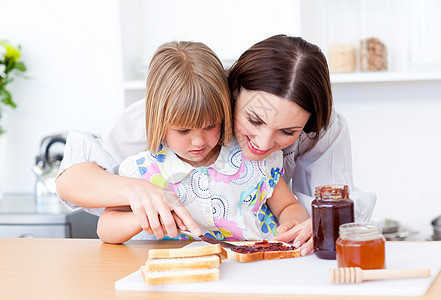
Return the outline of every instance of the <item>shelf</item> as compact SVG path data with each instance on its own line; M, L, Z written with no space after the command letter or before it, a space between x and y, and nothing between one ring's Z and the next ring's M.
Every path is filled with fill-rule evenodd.
M419 81L436 81L441 80L441 71L433 71L429 72L368 72L364 73L360 72L349 73L335 74L331 74L331 83L339 84L356 83L364 83L387 82ZM145 80L134 80L132 81L125 81L123 86L125 90L145 90Z
M415 81L434 81L441 80L441 71L430 71L424 72L421 71L417 72L357 72L351 73L331 74L331 83L341 84L350 83L361 83L384 82L392 82Z

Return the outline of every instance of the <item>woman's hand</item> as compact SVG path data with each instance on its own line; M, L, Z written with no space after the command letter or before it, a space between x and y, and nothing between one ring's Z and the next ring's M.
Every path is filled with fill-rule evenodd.
M312 227L312 219L308 217L308 219L299 224L286 222L279 227L276 235L273 240L288 242L293 242L293 245L297 248L301 248L301 255L304 256L308 254L313 250Z
M142 229L149 234L153 234L160 239L167 235L172 238L178 236L177 228L190 231L194 234L200 236L201 230L193 219L188 211L182 204L174 193L165 190L157 186L140 179L133 180L133 177L130 183L127 187L124 192L130 202L130 206L133 212L136 216Z

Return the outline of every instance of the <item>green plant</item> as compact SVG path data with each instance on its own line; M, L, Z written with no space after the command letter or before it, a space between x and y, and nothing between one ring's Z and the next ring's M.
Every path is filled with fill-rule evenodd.
M15 47L8 42L0 39L0 120L2 116L2 111L4 106L8 107L16 108L16 103L12 99L12 95L6 88L9 83L14 80L15 77L22 75L22 73L26 71L26 68L24 64L20 59L20 46ZM5 131L0 125L0 135L2 135Z

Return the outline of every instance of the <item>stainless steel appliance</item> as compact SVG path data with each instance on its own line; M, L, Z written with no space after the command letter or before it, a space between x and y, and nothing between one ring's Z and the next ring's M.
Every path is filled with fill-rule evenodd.
M45 210L45 211L53 209L53 212L58 212L60 208L59 201L56 190L55 180L58 173L60 164L63 158L64 146L66 142L66 136L65 132L60 134L52 135L43 138L40 144L40 152L36 157L35 164L32 169L37 176L35 186L35 199L37 207Z

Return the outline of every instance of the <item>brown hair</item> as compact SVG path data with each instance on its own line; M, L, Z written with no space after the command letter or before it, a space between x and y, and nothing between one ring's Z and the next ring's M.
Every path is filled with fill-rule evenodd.
M180 41L167 43L159 47L155 53L150 64L146 84L146 132L149 151L156 152L163 141L168 128L173 125L185 128L201 128L207 122L222 122L221 137L218 144L226 145L232 139L232 112L230 94L225 72L219 59L211 49L201 43Z
M278 96L285 99L291 100L310 113L311 115L303 130L307 133L315 133L312 144L308 147L307 151L311 150L318 142L320 130L328 127L332 110L332 94L328 67L325 56L318 46L310 43L299 37L292 37L285 35L275 35L256 44L243 53L230 70L228 81L234 105L234 98L239 96L241 89L257 91L264 91Z

